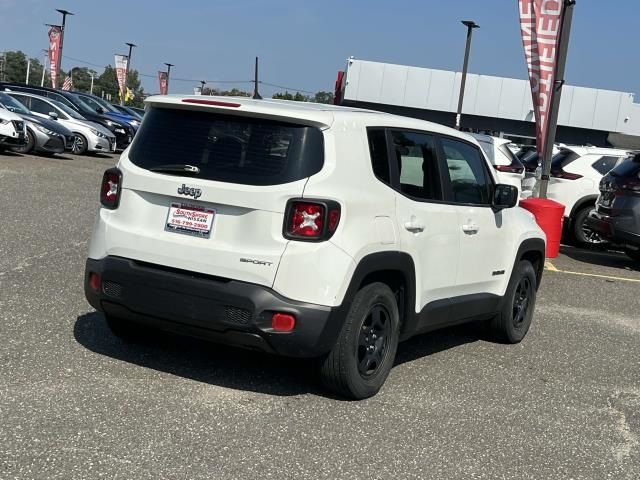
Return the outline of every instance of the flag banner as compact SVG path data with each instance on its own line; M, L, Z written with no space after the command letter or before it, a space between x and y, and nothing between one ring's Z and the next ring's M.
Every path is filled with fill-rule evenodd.
M66 77L63 83L62 90L68 91L73 89L73 80L70 72L69 76Z
M57 88L58 65L60 57L61 26L51 26L48 33L49 39L49 51L50 73L52 85L52 88Z
M115 54L115 60L116 74L119 87L120 97L122 98L125 94L126 74L128 59L127 55L121 55Z
M167 72L163 71L158 71L158 75L160 92L161 95L166 95L168 91L167 84L167 76L168 78Z
M564 0L519 0L519 11L521 32L531 88L536 126L536 140L538 152L542 154L549 124L549 112L553 95L562 19Z

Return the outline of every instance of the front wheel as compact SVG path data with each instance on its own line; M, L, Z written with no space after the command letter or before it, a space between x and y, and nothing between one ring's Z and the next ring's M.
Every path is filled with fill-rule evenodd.
M27 129L25 141L27 142L23 145L18 147L14 147L13 150L18 153L25 154L29 153L34 149L35 145L35 138L31 131Z
M347 315L339 337L333 349L323 361L321 367L321 376L323 383L328 389L345 397L355 399L363 399L376 395L386 380L394 362L398 344L400 319L395 295L387 285L382 283L372 283L362 288L356 295Z
M81 134L75 133L73 139L71 149L72 153L78 155L82 155L86 153L88 148L88 142L86 138Z
M531 262L522 260L516 264L510 279L501 310L493 319L490 325L494 335L500 342L517 344L526 336L532 321L535 305L537 290L537 279L535 271Z

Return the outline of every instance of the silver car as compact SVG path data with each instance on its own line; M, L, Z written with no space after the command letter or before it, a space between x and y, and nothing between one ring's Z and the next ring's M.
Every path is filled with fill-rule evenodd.
M57 101L52 99L22 92L5 92L19 101L34 114L42 118L48 118L54 120L71 131L74 136L72 143L67 147L75 154L102 152L114 152L116 147L116 138L110 130L98 124L89 121L76 111Z

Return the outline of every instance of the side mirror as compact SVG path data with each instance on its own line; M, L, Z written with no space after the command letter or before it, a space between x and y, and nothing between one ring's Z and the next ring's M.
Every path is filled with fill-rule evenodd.
M60 117L59 116L56 112L52 111L48 113L49 117L50 117L55 120L56 120Z
M97 107L96 110L97 113L100 114L104 114L105 112L105 110L101 107Z
M497 184L494 190L492 206L497 211L507 208L512 208L516 206L518 201L518 190L515 186L504 184Z

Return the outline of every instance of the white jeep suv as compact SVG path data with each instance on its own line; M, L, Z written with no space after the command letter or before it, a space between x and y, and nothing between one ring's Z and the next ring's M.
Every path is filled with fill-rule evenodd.
M520 342L530 327L544 262L545 238L531 214L516 206L516 187L496 184L492 170L474 138L437 124L387 114L320 104L216 97L157 96L147 100L147 113L133 143L122 155L117 166L105 172L101 189L101 204L86 262L85 291L89 303L103 313L113 333L128 340L140 340L151 327L287 356L319 358L324 385L350 398L366 398L379 391L393 364L398 342L420 333L471 320L486 320L503 342Z

